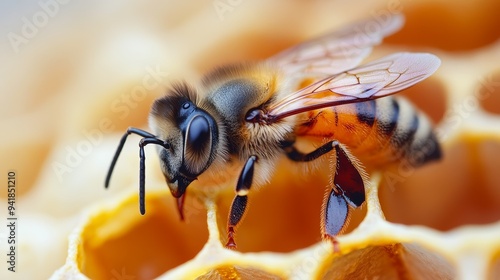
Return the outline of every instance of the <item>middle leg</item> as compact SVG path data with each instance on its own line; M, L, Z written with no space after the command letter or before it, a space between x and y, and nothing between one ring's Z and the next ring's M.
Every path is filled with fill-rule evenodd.
M236 249L235 236L235 229L238 224L244 216L248 200L247 194L252 184L254 171L254 165L257 160L257 156L250 156L246 162L244 167L240 174L237 184L236 189L236 195L233 201L231 206L230 211L228 222L228 228L227 230L228 240L225 247L232 249Z

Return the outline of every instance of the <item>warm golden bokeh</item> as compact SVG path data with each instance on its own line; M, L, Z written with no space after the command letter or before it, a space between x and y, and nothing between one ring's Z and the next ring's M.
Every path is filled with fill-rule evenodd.
M380 197L383 210L387 219L392 222L413 225L418 224L441 230L448 230L468 224L489 224L500 220L500 191L498 187L500 176L495 167L499 164L500 144L498 136L482 135L464 135L455 142L445 147L444 154L446 155L441 162L411 171L407 179L401 178L390 180L392 174L389 170L382 180Z
M388 39L387 42L414 46L419 47L429 47L454 52L472 51L487 46L496 42L500 36L500 31L497 27L499 22L498 13L500 9L500 2L493 0L484 0L475 2L465 1L450 2L445 0L431 1L414 1L404 0L400 2L410 9L404 10L407 20L406 24L402 31Z
M7 182L7 171L16 170L17 256L17 273L8 272L5 261L0 268L0 279L152 279L409 279L498 279L500 275L500 129L500 31L499 2L494 0L468 1L432 0L322 1L216 1L179 2L131 1L103 2L42 0L25 3L1 4L3 40L0 44L0 86L3 97L0 107L0 127L3 132L0 148L0 181ZM195 85L203 73L222 63L264 59L292 45L364 18L385 18L396 11L406 15L405 27L375 48L371 59L398 51L432 52L441 58L443 64L431 78L401 93L429 115L443 144L444 159L415 170L402 163L373 176L372 186L367 188L367 203L354 213L346 233L339 238L340 252L334 252L330 243L322 242L320 234L320 213L330 171L314 176L283 159L270 184L249 194L249 211L237 231L238 251L225 250L228 210L234 195L234 186L207 193L188 188L186 203L186 221L180 222L174 200L168 190L153 148L146 148L147 215L139 215L137 192L139 169L137 136L130 137L121 155L108 190L104 190L104 177L120 137L129 125L146 129L150 105L174 81L185 80ZM7 191L1 191L0 216L7 217ZM8 243L1 237L0 252L6 252ZM0 236L9 236L3 224Z

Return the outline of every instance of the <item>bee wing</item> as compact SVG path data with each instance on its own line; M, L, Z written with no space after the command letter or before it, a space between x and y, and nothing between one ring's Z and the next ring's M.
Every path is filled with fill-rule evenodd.
M269 61L282 68L285 74L300 73L318 73L330 75L342 72L352 68L360 64L363 59L371 52L373 46L379 44L383 38L395 32L401 28L404 22L404 17L401 15L395 15L383 20L380 18L363 21L322 37L298 45L282 52L270 58Z
M440 64L440 59L431 54L425 53L396 53L339 74L330 76L289 95L268 107L266 113L267 120L275 121L288 116L312 110L349 103L361 102L378 98L392 94L409 87L426 78L436 71Z

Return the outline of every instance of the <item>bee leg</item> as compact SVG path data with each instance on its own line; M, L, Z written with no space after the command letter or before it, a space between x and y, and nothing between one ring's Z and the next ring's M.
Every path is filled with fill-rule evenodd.
M230 211L228 222L228 240L226 244L226 248L234 249L236 248L236 244L234 240L235 230L236 227L243 217L245 212L248 200L247 195L252 183L253 179L254 169L254 165L257 160L257 156L250 156L245 164L244 168L241 172L237 183L236 190L236 195L233 201L231 206Z
M143 137L150 138L156 138L156 136L146 131L132 127L129 127L126 132L122 137L120 141L116 151L113 158L105 180L105 188L108 188L111 177L113 171L118 158L122 150L126 140L128 136L129 135L133 133Z
M126 132L122 137L116 151L111 163L110 168L107 174L105 182L105 188L108 188L111 177L113 171L118 158L122 150L126 140L129 135L133 133L143 137L139 144L139 148L140 166L139 175L140 179L139 186L139 198L140 212L143 216L145 213L145 159L144 146L151 144L156 144L165 147L168 145L154 135L146 131L137 128L129 127Z
M284 151L285 151L289 159L299 162L306 162L314 160L323 155L333 150L336 145L338 145L338 141L330 141L311 152L306 154L301 152L297 150L293 144L287 143L288 144L282 143Z
M144 146L148 145L149 144L153 144L162 145L163 141L159 139L155 138L142 138L139 143L140 170L139 175L140 180L139 181L139 197L140 211L141 215L145 215L145 159Z
M334 251L339 251L337 239L335 237L336 235L345 230L348 224L349 214L349 208L347 202L343 196L341 192L332 188L329 194L325 196L325 200L323 204L323 209L324 213L321 230L323 234L323 238L331 241L334 246Z
M365 195L364 182L359 170L357 169L361 167L356 167L351 160L344 149L337 145L335 146L336 158L336 170L334 180L334 184L336 188L340 191L342 195L346 200L348 204L355 208L361 206L365 200Z
M329 195L325 197L323 208L324 214L322 224L322 229L323 237L332 241L334 246L334 250L338 251L338 245L335 236L343 232L347 228L349 221L349 206L356 208L362 205L365 200L365 194L363 178L357 168L352 162L346 152L338 144L334 147L336 155L336 168L334 180L334 185Z
M324 214L322 224L322 232L324 237L333 241L336 246L335 236L344 231L348 224L349 220L349 205L355 208L360 206L365 200L364 182L357 167L353 164L345 150L341 147L337 141L330 141L309 153L303 153L299 151L293 146L293 142L283 142L282 146L287 155L291 160L304 162L313 160L335 149L336 157L336 169L332 189L329 194L325 196L323 207Z

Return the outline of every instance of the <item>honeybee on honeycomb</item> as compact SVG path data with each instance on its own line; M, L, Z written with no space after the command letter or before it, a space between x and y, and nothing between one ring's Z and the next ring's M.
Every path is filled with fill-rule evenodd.
M389 96L428 78L438 67L441 61L430 53L396 53L359 66L361 62L382 39L399 29L404 21L402 15L395 15L384 21L371 20L358 23L322 37L297 45L262 62L236 64L218 67L204 77L199 88L185 83L176 84L153 104L149 119L152 133L131 126L122 137L106 178L105 186L108 187L115 164L128 136L133 133L142 136L139 145L140 166L139 171L140 213L145 214L145 146L151 144L156 146L161 168L170 191L176 199L180 216L183 220L183 207L187 189L195 179L205 186L234 185L236 194L230 209L227 227L227 248L236 248L235 232L246 211L253 190L268 183L273 174L280 156L285 155L291 161L307 165L319 158L331 156L335 163L330 173L334 174L324 200L321 227L323 238L334 241L337 235L345 230L351 210L362 205L365 200L365 187L367 179L362 163L383 166L403 159L415 166L440 158L440 149L428 118L406 100ZM298 150L295 142L305 139L317 148L309 151Z
M60 266L51 279L421 279L498 279L500 274L499 171L499 86L498 1L459 3L447 1L379 1L358 3L346 1L285 2L216 1L230 5L222 20L215 14L212 1L200 3L196 10L184 2L157 4L118 2L112 5L127 14L118 17L102 13L78 33L65 21L54 19L40 34L48 34L62 22L68 32L61 37L40 35L17 54L15 64L6 62L5 80L10 97L27 100L29 116L11 124L16 127L37 125L25 135L2 137L9 169L19 160L20 187L26 187L26 193L19 192L24 226L33 230L19 232L19 278L44 278ZM228 235L228 217L238 181L249 158L236 158L229 148L195 179L174 203L161 169L179 162L175 157L159 161L155 153L164 149L161 145L143 148L147 195L142 196L148 213L142 217L137 209L138 162L136 142L124 145L108 191L100 187L120 136L131 125L160 140L170 140L158 131L166 124L171 124L172 138L195 140L193 127L201 128L199 139L206 139L203 124L215 119L220 143L227 126L219 115L228 108L208 108L225 95L214 93L234 79L246 78L250 88L266 84L265 78L275 77L276 98L254 111L234 105L243 115L242 130L253 124L255 133L273 127L294 126L277 148L261 146L278 154L276 161L256 155L250 189L237 192L246 201L245 214ZM286 116L273 123L277 110L294 110L320 100L335 99L333 93L313 93L291 106L276 103L332 75L342 82L347 72L399 54L403 60L414 55L405 51L434 53L442 62L438 72L395 95L362 101L316 108ZM59 183L47 163L64 162L80 131L95 128L104 119L109 125L91 151ZM175 92L193 92L192 107L207 112L185 121L191 128L183 131L175 120L152 115L151 106L157 96L159 104ZM374 19L343 28L324 38L339 37L326 45L339 50L322 48L321 38L278 52L334 25L364 17ZM399 118L393 133L419 126L411 140L399 148L397 140L377 136L380 131L390 131L396 106ZM46 59L67 61L68 55L86 67L78 71L47 71ZM332 150L309 161L294 161L288 155L308 154L330 142ZM325 59L344 63L306 66L305 58L327 52L339 54ZM243 58L267 60L219 67L204 76L200 83L190 77L226 62L239 61ZM144 87L144 65L160 74L157 87ZM337 165L344 175L350 170L363 182L364 193L358 183L353 187L337 176ZM67 19L89 18L81 9L60 9L61 13L76 12ZM21 94L17 85L27 86L26 92L55 93L37 98ZM126 116L112 106L129 97ZM37 100L50 100L42 112L29 106ZM395 12L405 13L404 30L397 18L386 19ZM59 100L70 113L59 123ZM74 34L80 39L74 44L60 44ZM13 111L19 108L8 99L4 107ZM265 181L265 161L273 168ZM185 161L201 163L205 159L194 156ZM46 155L33 153L39 147L49 151ZM189 83L171 83L180 76ZM23 154L11 149L22 144ZM17 277L4 269L5 278ZM52 259L44 261L50 246ZM38 120L52 120L40 127ZM151 130L146 129L149 111ZM78 226L67 221L81 219ZM246 122L246 112L255 122ZM203 165L185 164L195 169ZM374 139L390 141L384 145ZM185 222L179 222L179 210Z

